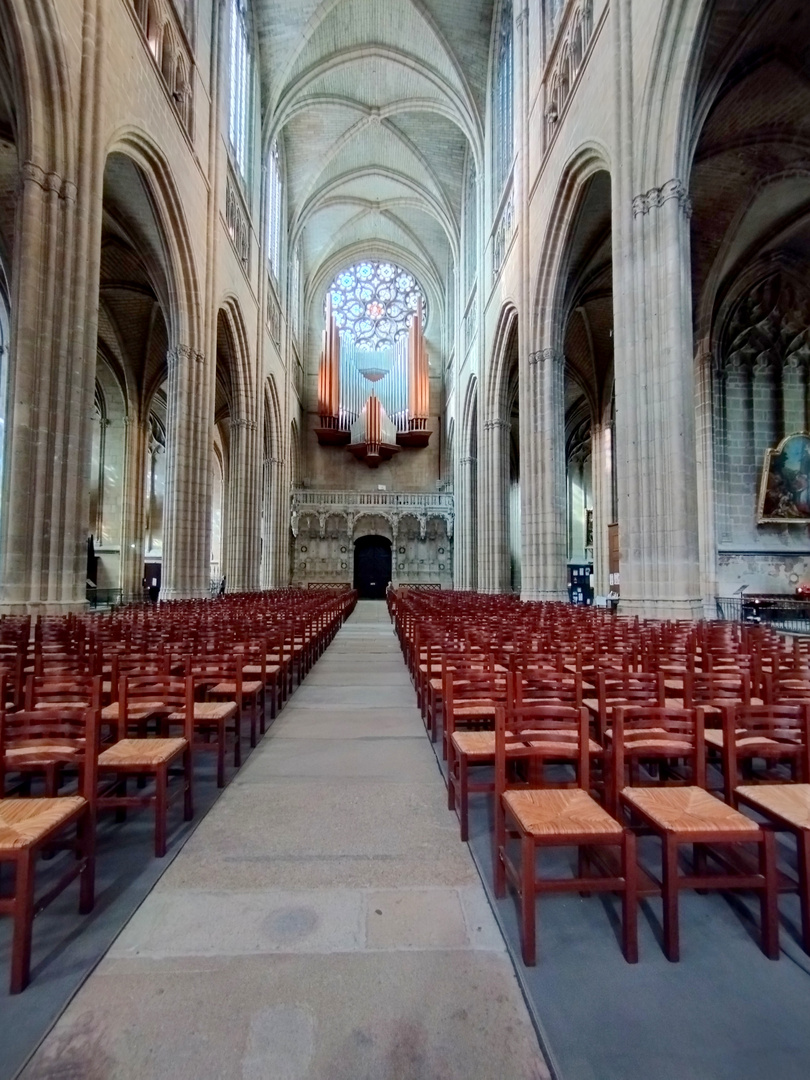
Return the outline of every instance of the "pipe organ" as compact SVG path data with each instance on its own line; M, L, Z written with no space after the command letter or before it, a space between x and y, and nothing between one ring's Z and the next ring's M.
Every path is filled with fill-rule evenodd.
M423 333L422 302L420 298L407 335L387 349L378 351L357 348L352 337L339 332L328 296L326 308L326 318L318 377L318 409L321 426L315 430L321 445L348 446L349 450L372 467L396 453L400 447L418 448L427 447L432 432L428 430L430 391L428 356Z

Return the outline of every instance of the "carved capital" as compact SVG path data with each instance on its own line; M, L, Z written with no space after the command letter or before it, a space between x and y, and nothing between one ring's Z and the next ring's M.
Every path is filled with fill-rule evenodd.
M495 418L484 422L484 431L499 430L508 430L510 426L507 420L500 418Z
M205 356L188 345L180 344L169 349L167 353L167 363L170 369L175 366L185 363L202 363Z
M556 362L562 364L565 360L564 354L557 350L550 348L546 348L541 350L536 351L529 354L529 365L535 365L547 362Z
M634 218L648 214L651 209L658 208L673 199L677 200L687 219L691 217L692 205L685 186L679 179L675 178L668 181L660 187L651 189L647 192L636 196L633 200L632 206Z
M231 418L230 425L232 429L243 429L249 431L256 431L258 427L256 420L240 417L236 418Z
M20 170L20 181L23 186L30 183L34 184L44 191L50 193L55 193L58 197L70 202L75 202L77 189L75 183L64 179L55 172L45 170L32 161L28 160L23 163Z

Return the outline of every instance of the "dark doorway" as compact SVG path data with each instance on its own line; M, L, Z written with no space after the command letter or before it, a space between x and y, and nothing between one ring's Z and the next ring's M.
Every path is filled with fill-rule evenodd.
M384 599L387 585L391 579L392 563L392 553L391 542L383 537L375 535L359 538L355 543L354 566L354 584L360 599Z

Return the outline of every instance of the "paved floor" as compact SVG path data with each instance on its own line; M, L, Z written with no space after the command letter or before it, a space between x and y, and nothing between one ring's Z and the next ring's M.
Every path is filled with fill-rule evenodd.
M151 893L23 1073L24 1080L158 1080L458 1080L541 1080L548 1075L517 981L466 845L459 843L456 818L445 810L445 793L383 603L361 603L263 741Z

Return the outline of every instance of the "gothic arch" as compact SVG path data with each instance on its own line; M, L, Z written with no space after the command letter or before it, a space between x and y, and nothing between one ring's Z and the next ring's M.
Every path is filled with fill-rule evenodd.
M510 352L510 344L513 334L517 332L518 322L518 312L513 303L507 302L501 310L496 328L492 351L492 360L489 366L485 396L485 415L487 420L505 417L508 404L509 388L510 363L513 358Z
M185 345L199 353L203 351L203 324L200 300L201 293L190 234L182 202L173 179L170 167L162 151L153 140L137 129L125 128L116 133L107 147L106 158L108 162L114 153L132 161L141 174L160 230L160 239L163 249L168 290L167 321L171 343L175 346Z
M564 269L569 240L587 183L599 172L611 173L608 151L604 146L595 142L589 142L580 147L571 157L562 172L552 210L549 216L533 291L534 303L531 315L531 351L546 349L561 351L564 329L560 301L565 278Z
M63 37L52 0L9 0L0 6L0 37L6 46L9 71L3 75L3 89L12 94L15 111L15 139L20 163L29 162L48 173L53 173L63 181L75 181L75 132L68 75L70 70L63 49Z

